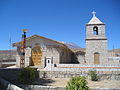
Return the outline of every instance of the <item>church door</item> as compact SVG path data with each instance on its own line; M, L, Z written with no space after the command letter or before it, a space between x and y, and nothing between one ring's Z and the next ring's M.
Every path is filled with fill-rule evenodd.
M41 60L42 56L41 48L38 46L37 46L33 48L32 51L32 65L34 66L38 66L39 65L40 66L42 62Z
M99 53L95 52L97 53L94 53L94 64L99 64L100 63L99 60Z

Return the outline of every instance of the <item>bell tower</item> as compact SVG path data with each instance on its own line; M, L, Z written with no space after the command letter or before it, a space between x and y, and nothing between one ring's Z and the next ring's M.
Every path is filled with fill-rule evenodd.
M107 63L108 59L107 50L107 39L105 33L105 24L98 19L95 14L96 14L96 12L92 12L93 16L91 20L86 24L86 54L85 56L87 65L88 64L103 64Z

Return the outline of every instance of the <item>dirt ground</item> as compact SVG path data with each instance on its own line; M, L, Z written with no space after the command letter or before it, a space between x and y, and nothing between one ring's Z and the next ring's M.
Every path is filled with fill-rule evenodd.
M95 81L87 80L88 82L88 86L91 88L120 88L120 79L119 81L115 80L109 80ZM39 84L42 83L40 84L50 86L61 87L65 87L66 86L68 81L69 81L70 78L46 78L48 79L43 79L39 80Z

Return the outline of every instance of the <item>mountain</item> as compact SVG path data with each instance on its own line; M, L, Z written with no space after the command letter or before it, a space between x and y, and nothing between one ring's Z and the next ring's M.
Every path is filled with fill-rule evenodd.
M108 50L109 56L119 56L120 58L120 48L116 49Z
M14 59L15 61L17 52L16 50L0 50L0 60L8 60L12 59L13 60Z

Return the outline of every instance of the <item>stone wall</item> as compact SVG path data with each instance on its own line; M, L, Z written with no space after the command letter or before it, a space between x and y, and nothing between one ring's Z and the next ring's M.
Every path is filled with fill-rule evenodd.
M86 58L86 63L91 64L95 64L94 61L95 61L94 58L95 57L94 54L96 53L100 54L99 55L98 59L97 59L99 63L97 64L104 64L108 63L108 59L107 44L107 39L105 33L105 25L103 24L97 24L93 25L95 24L90 24L89 26L89 23L86 27L86 56L85 60ZM99 28L96 30L98 30L98 34L96 35L94 35L94 29L93 31L94 27L95 27Z
M55 78L69 78L75 76L80 76L82 75L87 77L88 78L89 78L88 74L90 70L96 70L99 75L101 78L102 79L111 79L120 80L120 64L115 64L109 65L105 64L107 65L103 64L105 65L98 64L100 65L96 65L92 64L94 65L88 64L90 65L84 64L58 64L54 65L52 63L50 67L50 64L49 66L45 66L47 67L43 70L46 70L42 72L42 71L38 73L40 73L40 77Z
M106 38L105 28L105 24L89 24L91 25L87 24L86 27L86 39L101 39ZM94 27L98 27L98 35L94 35L93 27L94 29Z
M38 78L69 78L75 76L84 76L89 79L88 71L89 72L86 68L86 71L85 69L83 70L78 70L80 71L75 70L71 71L73 70L69 71L43 71L45 70L41 71L42 70L38 71L37 70ZM100 77L100 79L105 80L103 79L112 80L120 80L120 69L116 71L117 70L112 69L111 71L109 70L110 71L106 70L101 70L97 71L97 73ZM7 80L12 81L16 81L18 77L18 75L21 69L0 69L0 77L1 77ZM96 69L92 69L90 70L94 70Z
M108 62L108 57L107 53L108 55L107 50L107 40L86 40L86 63L90 64L94 64L94 55L95 53L99 53L99 60L100 64L107 64Z
M120 57L110 57L108 58L109 64L120 64Z
M120 71L120 64L110 64L112 65L108 64L103 64L105 65L100 64L96 65L98 64L94 65L96 64L52 64L48 66L46 66L44 70L49 71L88 71L92 69L96 69L98 71Z
M87 74L90 72L86 71L78 71L80 72L74 71L75 72L69 71L39 71L39 77L42 78L70 78L76 76L84 76L88 79L90 79L90 76ZM99 74L100 80L120 80L120 71L97 71L98 76Z

